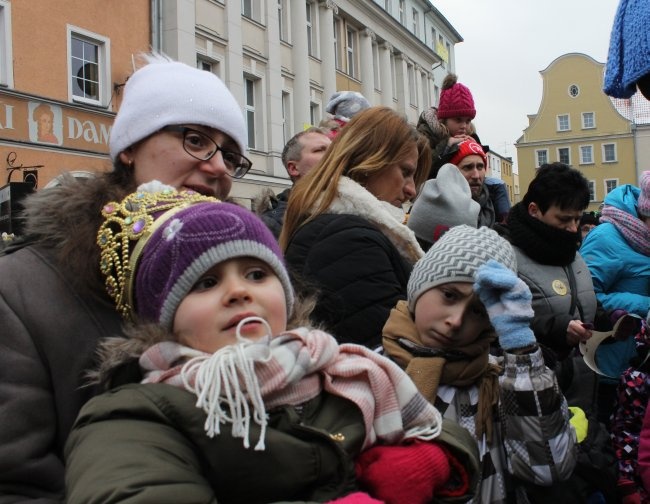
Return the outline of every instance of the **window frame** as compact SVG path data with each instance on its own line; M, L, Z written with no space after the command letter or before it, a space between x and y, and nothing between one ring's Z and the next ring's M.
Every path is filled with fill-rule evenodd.
M258 87L260 79L253 75L245 73L244 76L244 113L247 135L247 147L249 150L253 150L257 149L258 138L257 137L257 124L259 120L257 112L258 92L257 86ZM249 94L249 82L253 92ZM252 103L249 102L249 98L252 98ZM252 130L251 127L251 116L252 118Z
M557 159L558 161L567 165L571 165L571 151L570 147L558 147L557 150ZM566 150L567 154L567 161L563 161L562 158L561 151L564 151L562 150Z
M617 145L614 141L609 143L603 143L601 146L602 163L614 163L618 162L617 149ZM607 150L606 148L610 146L614 147L613 148L613 159L607 159L607 158L606 154Z
M315 31L314 14L313 4L309 1L306 1L306 23L308 51L308 56L315 56L315 40L314 35Z
M11 2L4 0L0 0L0 86L5 86L12 89L14 85L13 72L13 57L11 11Z
M590 197L590 202L595 202L597 197L596 190L596 184L595 180L588 180L588 185Z
M292 136L291 133L293 131L292 122L293 117L292 114L292 107L291 94L288 90L283 90L282 93L281 103L283 126L283 144L286 144Z
M610 192L615 189L619 186L619 179L617 178L608 178L603 180L604 193L605 197ZM610 181L614 183L613 187L609 188L608 189Z
M581 115L582 129L595 129L596 127L596 121L595 112L582 112ZM586 125L586 117L591 114L591 118L592 124L591 126Z
M540 168L543 164L547 164L549 159L548 154L548 149L536 149L535 152L535 164L536 168ZM545 160L542 162L539 161L541 160L540 156L543 152L544 156Z
M405 10L406 6L405 4L405 0L399 0L398 11L399 21L401 25L405 26Z
M556 121L557 131L560 132L571 131L571 126L570 115L568 114L558 114L556 117ZM562 128L562 121L565 117L566 119L566 128Z
M278 13L279 33L279 37L281 41L285 42L290 43L290 20L289 11L288 0L278 0Z
M263 24L262 11L261 6L261 2L257 0L241 0L241 7L240 12L242 16L253 21L257 23ZM247 8L250 4L250 13L246 12Z
M415 36L419 38L419 11L414 7L412 7L412 25L413 31L412 31Z
M355 79L358 79L359 73L358 62L359 44L358 39L359 32L355 28L348 24L347 23L346 28L345 46L346 50L346 71L347 75ZM352 69L349 68L352 62ZM353 44L349 44L351 40ZM351 38L350 34L353 34Z
M321 113L321 103L316 102L314 101L310 101L310 120L312 126L316 126L320 123Z
M594 158L594 152L593 145L591 144L587 144L583 145L579 145L579 159L580 165L586 165L593 164L595 163ZM589 149L591 159L588 161L585 160L584 151L583 149Z
M341 58L340 55L340 46L339 42L341 33L341 28L343 25L342 20L338 17L334 15L333 22L333 27L334 35L333 40L335 60L335 70L343 71Z
M73 25L68 24L66 28L67 30L67 63L68 85L68 101L76 103L80 103L102 107L108 107L111 97L112 87L111 83L110 46L110 40L109 38ZM97 46L98 90L96 99L75 95L74 90L75 85L73 81L72 68L72 37L93 44Z

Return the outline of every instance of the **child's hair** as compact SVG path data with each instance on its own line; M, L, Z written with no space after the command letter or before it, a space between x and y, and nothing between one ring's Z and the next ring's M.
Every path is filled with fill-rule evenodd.
M474 277L479 267L491 259L498 261L513 271L517 271L516 255L510 243L493 230L487 227L475 228L464 225L454 227L443 235L415 265L409 278L407 289L407 294L409 310L414 313L417 300L425 292L437 286L452 282L474 282Z
M202 196L193 191L176 191L169 187L160 191L161 184L155 183L151 187L159 192L151 192L142 189L129 195L121 203L113 202L105 205L102 214L105 219L99 230L97 240L101 250L101 270L105 277L108 292L115 302L118 311L127 319L156 323L167 329L171 329L175 313L180 303L203 274L217 264L237 257L254 257L268 264L280 281L285 293L288 315L292 313L294 302L293 289L277 242L265 224L251 212L234 204L221 202L213 198Z

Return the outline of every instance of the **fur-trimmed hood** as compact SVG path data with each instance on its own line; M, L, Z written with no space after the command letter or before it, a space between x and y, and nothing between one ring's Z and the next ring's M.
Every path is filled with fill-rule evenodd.
M386 202L381 201L359 184L348 177L342 176L339 181L337 195L328 209L326 213L337 214L350 214L359 216L371 222L380 228L383 233L387 236L400 253L409 263L414 264L424 253L417 240L414 233L404 224L405 216L403 211Z
M432 149L435 149L437 144L443 140L449 137L449 133L445 125L443 125L437 117L437 108L431 106L430 108L422 112L417 123L417 130L428 138Z
M99 269L99 248L96 243L96 235L101 222L101 209L108 201L119 201L135 188L125 188L112 181L112 174L104 174L93 178L77 179L71 176L62 177L61 185L55 187L43 189L25 199L23 217L25 221L25 240L27 244L34 244L51 250L60 268L65 271L67 277L83 288L104 295L103 281Z

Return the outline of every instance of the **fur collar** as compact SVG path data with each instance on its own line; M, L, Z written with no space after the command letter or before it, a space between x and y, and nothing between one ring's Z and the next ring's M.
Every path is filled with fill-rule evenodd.
M348 177L341 177L338 187L337 195L326 213L339 214L349 214L356 215L365 219L376 225L385 234L406 260L413 264L424 254L414 234L404 223L405 215L403 211L385 202L379 200L362 186Z

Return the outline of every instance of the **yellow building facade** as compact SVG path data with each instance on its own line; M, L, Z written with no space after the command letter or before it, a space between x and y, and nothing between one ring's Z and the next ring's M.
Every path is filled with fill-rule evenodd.
M543 81L543 95L537 114L529 116L529 124L516 144L520 192L523 197L537 170L542 164L559 161L568 164L582 172L589 182L591 195L589 210L596 210L608 192L619 185L636 182L634 133L633 124L619 113L609 97L602 92L604 69L605 65L584 54L570 52L555 59L541 74Z

